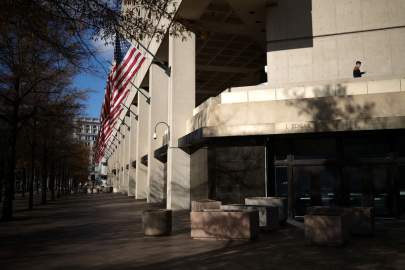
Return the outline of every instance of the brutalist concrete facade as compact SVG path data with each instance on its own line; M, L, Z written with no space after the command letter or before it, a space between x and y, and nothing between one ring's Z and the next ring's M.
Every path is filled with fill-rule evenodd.
M138 199L146 199L150 202L164 202L169 209L189 209L191 200L211 198L231 203L242 203L245 197L264 196L287 196L289 216L299 219L305 212L305 208L312 205L376 206L376 215L399 217L405 213L405 134L405 64L405 0L251 0L206 0L202 1L180 0L176 3L177 15L191 32L185 40L169 35L163 40L147 40L148 49L171 66L171 74L166 73L149 58L134 81L150 99L150 104L133 88L125 104L138 114L137 119L130 113L124 111L121 116L130 127L125 133L128 138L111 144L112 155L108 156L109 176L117 192L123 191ZM352 78L353 67L356 60L363 61L364 78ZM152 140L156 125L160 121L167 123L156 128L157 140ZM155 18L158 24L168 24Z

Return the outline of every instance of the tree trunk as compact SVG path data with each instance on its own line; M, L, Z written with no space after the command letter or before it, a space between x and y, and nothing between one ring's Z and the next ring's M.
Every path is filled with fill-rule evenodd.
M36 193L39 194L39 186L40 180L39 182L40 178L40 170L38 170L40 169L36 170L35 178L36 188Z
M37 122L35 118L34 117L33 126L32 136L31 147L31 159L30 157L31 169L29 182L28 191L29 191L28 208L29 210L33 210L34 206L34 183L36 179L35 161L36 153L37 142L36 138L37 126Z
M56 197L55 199L55 170L54 163L52 163L50 173L49 185L51 193L51 200L54 201L55 201Z
M59 167L59 171L57 180L56 181L56 197L59 198L60 198L60 184L61 186L60 182L61 184L62 171L61 167Z
M3 196L3 189L4 173L4 163L3 158L0 162L0 203L2 202Z
M48 176L47 163L47 150L45 146L44 145L42 164L42 177L41 194L42 192L41 200L41 204L46 204L47 202L47 180Z
M35 169L33 166L31 169L31 173L29 179L28 190L29 194L28 201L28 208L29 210L33 210L34 202L34 189L35 173Z
M34 189L35 173L36 175L35 168L35 156L36 144L34 140L31 146L31 170L29 182L29 190L28 209L31 210L32 210L34 205Z
M22 179L21 192L22 198L25 198L25 193L27 182L27 174L25 166L22 170Z
M17 120L11 122L12 123L10 133L10 150L9 154L8 165L5 181L5 194L4 199L2 216L2 220L6 221L10 221L13 217L13 205L14 193L15 175L16 153L16 144L18 132L17 127ZM14 111L16 116L18 112L18 107ZM17 117L13 118L17 119Z
M31 160L31 171L30 175L28 191L29 191L28 205L28 209L31 210L33 209L34 203L34 190L35 172L35 168L34 159L32 155Z

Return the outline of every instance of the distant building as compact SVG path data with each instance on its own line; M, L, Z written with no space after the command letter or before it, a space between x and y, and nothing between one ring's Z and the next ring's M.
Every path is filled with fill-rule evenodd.
M74 137L78 140L83 142L90 148L89 155L90 164L89 171L89 178L92 179L98 180L98 174L96 168L97 165L93 164L93 159L94 153L93 151L95 142L96 142L98 132L100 128L100 120L97 118L83 117L76 119L77 127L76 131L74 133Z

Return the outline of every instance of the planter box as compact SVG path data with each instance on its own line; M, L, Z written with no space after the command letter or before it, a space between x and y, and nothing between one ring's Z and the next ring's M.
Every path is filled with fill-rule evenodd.
M279 208L277 207L262 205L251 205L235 204L231 204L229 205L223 205L222 204L221 209L226 211L233 210L241 211L246 210L257 210L259 213L259 225L260 229L267 230L275 230L279 228L279 211L278 213Z
M170 235L172 230L172 211L165 209L157 209L153 210L144 210L142 217L144 233L145 236L157 236Z
M304 217L305 236L307 243L319 245L334 246L340 246L344 244L349 240L350 228L350 216L344 209L340 208L316 207L311 207L307 209L307 213Z
M201 212L190 212L191 224L191 237L194 239L205 239L228 240L248 240L255 239L258 234L258 230L259 218L258 211L235 211L213 210L208 210Z
M212 200L208 199L206 199L202 200L192 201L191 206L191 210L194 212L203 211L209 209L220 209L222 203L221 202L221 201Z
M113 187L104 187L104 192L107 193L112 193L113 191Z
M365 236L368 235L373 235L374 233L374 208L372 207L353 207L351 208L346 208L345 210L349 212L350 218L350 230L351 234L356 235L361 235Z
M288 215L288 203L287 198L283 197L247 197L249 198L245 198L245 204L248 205L263 205L271 207L278 207L279 221L281 223L285 223L287 219Z

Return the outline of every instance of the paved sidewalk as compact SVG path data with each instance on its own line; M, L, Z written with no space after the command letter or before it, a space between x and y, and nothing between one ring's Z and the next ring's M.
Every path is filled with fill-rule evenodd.
M131 199L119 194L96 194L92 195L74 195L38 208L32 212L24 211L17 212L15 221L8 223L0 223L0 270L39 269L43 270L52 269L86 270L95 269L171 269L175 270L188 269L312 269L405 269L405 223L390 223L379 224L375 238L354 238L345 248L323 248L304 245L303 231L291 226L287 226L277 232L262 234L258 240L251 242L211 241L191 240L189 236L188 212L179 212L175 214L174 234L170 237L144 238L142 232L141 213L147 206L145 202Z

